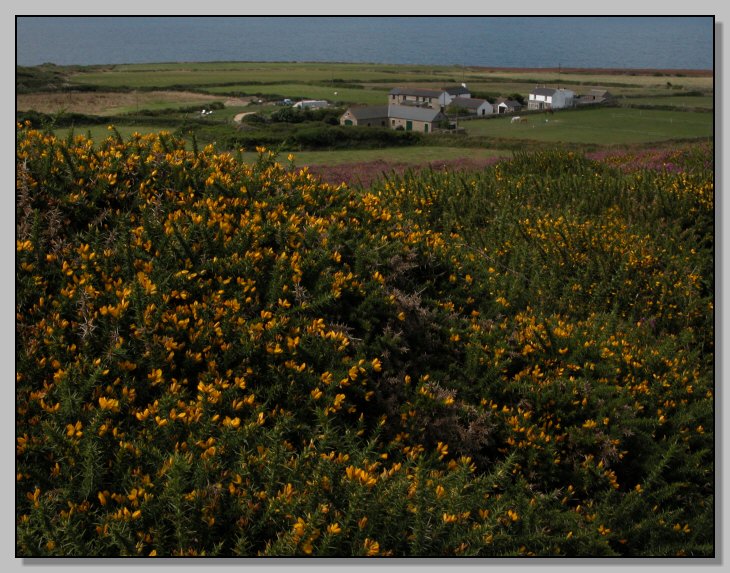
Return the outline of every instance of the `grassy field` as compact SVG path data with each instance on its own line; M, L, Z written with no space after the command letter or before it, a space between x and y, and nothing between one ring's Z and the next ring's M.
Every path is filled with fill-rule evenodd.
M121 65L104 67L95 66L75 72L71 78L74 83L115 86L146 87L150 85L170 85L192 82L198 85L222 82L228 83L237 82L316 82L337 80L365 83L411 82L462 83L460 82L499 84L510 83L525 84L544 83L612 86L617 88L666 89L668 81L676 89L711 90L713 83L711 75L687 77L659 75L650 71L644 74L578 73L567 71L560 73L553 70L491 70L482 68L455 66L422 66L367 64L286 62L216 62Z
M204 94L195 92L173 91L93 92L68 92L46 92L23 94L18 94L16 98L16 107L18 111L33 110L50 114L62 112L68 112L99 115L104 116L148 110L172 109L217 101L232 103L227 96ZM238 103L243 104L248 102L241 99Z
M674 139L712 137L713 132L712 115L703 113L679 113L672 111L631 109L627 108L599 108L599 109L559 112L547 118L541 114L522 116L528 120L523 123L511 123L511 118L507 117L484 120L474 120L463 124L469 135L542 141L549 142L566 142L607 145L645 143Z
M300 83L290 83L288 84L246 84L205 88L206 93L217 94L242 94L249 95L260 94L266 97L287 97L293 100L302 99L325 99L329 101L344 102L355 104L372 105L387 105L388 93L389 89L364 89L342 88L336 85L332 86L312 85Z
M157 64L114 66L106 68L93 67L86 71L74 73L70 80L76 84L121 87L146 88L153 86L166 87L177 85L206 85L226 83L239 83L332 82L336 81L355 82L390 82L395 80L412 82L423 81L452 82L460 75L455 67L435 66L396 66L392 65L317 63L242 62L237 63Z
M636 72L630 74L557 72L558 71L500 71L477 73L469 71L468 78L472 81L503 82L512 82L530 84L552 84L570 88L571 84L578 86L603 86L616 93L626 88L634 88L644 90L666 90L668 81L674 89L701 90L712 90L713 80L712 75L677 77L673 76L659 75L649 70L643 74Z
M463 159L482 160L497 157L511 157L511 152L499 149L465 148L426 146L411 146L398 148L378 149L292 152L296 166L328 164L333 165L364 162L381 161L397 163L411 163L416 164ZM253 163L258 158L258 154L254 152L246 152L241 155L245 162Z
M378 149L329 150L296 152L300 164L330 163L335 164L378 160L413 163L462 158L477 159L496 156L498 149L469 146L471 138L493 138L502 142L513 140L540 142L598 145L624 145L647 144L677 139L706 138L713 137L713 115L708 113L683 113L674 111L624 108L598 108L589 110L559 112L546 118L543 114L524 115L525 123L511 123L511 117L503 117L462 122L460 126L466 129L466 137L454 138L436 146L423 145ZM151 122L135 125L116 125L124 138L133 132L148 133L172 129L168 126ZM74 133L88 135L95 140L104 140L109 134L106 125L80 126L74 128ZM235 111L245 107L218 111L221 121L230 122ZM71 128L57 128L54 132L60 137L66 137ZM223 124L216 130L222 137L230 129ZM199 141L206 142L211 137L199 136ZM500 150L505 156L510 151Z
M711 96L648 96L644 97L629 97L619 100L622 105L630 105L635 104L645 106L669 106L681 109L694 108L712 110L714 107L714 98Z

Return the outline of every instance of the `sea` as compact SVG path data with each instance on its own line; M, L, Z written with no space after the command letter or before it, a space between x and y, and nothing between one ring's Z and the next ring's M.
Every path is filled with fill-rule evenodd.
M173 62L260 61L273 62L332 62L532 68L536 67L713 70L714 34L716 27L713 16L473 16L360 17L348 16L173 16L169 17L127 16L16 16L16 65L31 66L49 63L60 65L95 65Z

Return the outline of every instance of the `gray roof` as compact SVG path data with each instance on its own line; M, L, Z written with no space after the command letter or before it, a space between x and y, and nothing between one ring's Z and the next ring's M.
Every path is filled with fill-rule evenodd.
M389 93L391 95L408 95L426 97L433 97L437 98L441 96L444 92L443 90L435 90L415 88L392 88Z
M391 105L388 108L388 117L392 118L419 121L431 122L444 115L440 111L430 108L424 108L411 106Z
M471 93L469 89L461 85L456 86L444 87L443 90L453 96L458 96Z
M500 101L498 105L502 105L503 104L507 107L512 108L521 107L521 105L518 101L514 100L507 100L509 99Z
M552 88L539 87L534 89L531 93L535 95L550 96L554 95L555 94L557 90Z
M457 97L452 100L451 105L461 107L468 109L477 109L484 104L487 100L475 98L471 98Z
M388 105L382 105L380 106L374 106L354 107L347 110L354 117L359 120L362 120L388 117Z

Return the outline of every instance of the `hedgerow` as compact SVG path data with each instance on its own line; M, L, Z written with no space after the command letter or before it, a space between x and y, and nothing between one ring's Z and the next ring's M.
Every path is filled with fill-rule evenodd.
M631 170L568 153L525 154L474 173L436 171L396 175L364 189L328 184L261 148L255 165L214 150L186 151L184 143L165 133L93 142L79 136L64 141L20 124L17 135L16 246L16 553L20 556L276 556L280 555L345 556L710 556L714 554L713 391L714 212L711 147L684 151L675 157L682 170Z

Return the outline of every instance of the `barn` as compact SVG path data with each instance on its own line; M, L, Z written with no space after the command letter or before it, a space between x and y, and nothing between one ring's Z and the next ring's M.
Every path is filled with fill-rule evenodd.
M522 106L518 101L504 98L499 98L496 103L496 113L501 114L508 114L513 113L520 110Z
M442 121L448 121L447 116L437 109L417 107L405 105L390 105L388 108L388 115L391 128L396 129L402 128L407 131L416 131L426 133L433 132L434 128Z
M348 108L339 119L340 125L371 126L372 127L386 127L389 125L388 118L388 105L381 106L368 106Z
M452 101L449 107L450 110L456 110L460 109L464 110L471 115L482 116L490 115L494 113L494 107L487 100L475 98L459 97L455 97Z

